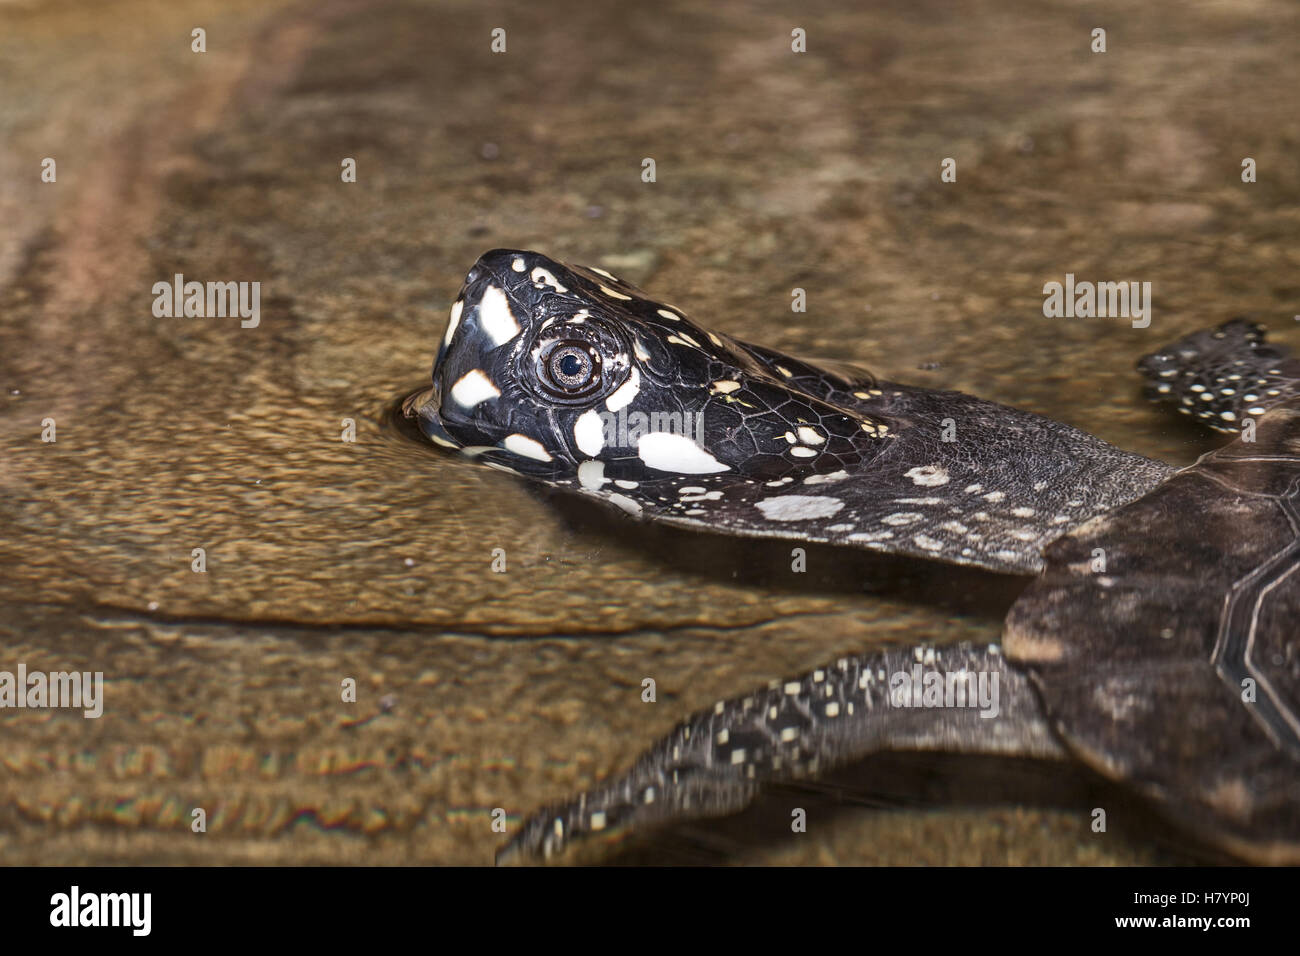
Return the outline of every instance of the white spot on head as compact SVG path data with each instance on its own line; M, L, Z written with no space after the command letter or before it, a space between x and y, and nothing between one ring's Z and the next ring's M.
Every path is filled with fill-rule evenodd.
M729 466L720 462L690 438L668 432L652 432L639 437L637 443L638 455L647 467L657 470L683 474L699 474L720 472L729 470Z
M591 457L598 455L604 446L604 438L603 423L598 411L591 409L578 418L574 426L574 437L576 446L585 454Z
M906 476L911 478L915 485L930 487L935 487L947 484L950 479L946 469L938 465L928 465L915 467L906 472Z
M609 500L623 510L628 513L634 516L639 516L642 512L642 507L639 503L632 499L620 494L610 494Z
M719 380L712 383L713 390L723 394L728 394L740 388L740 383L730 380Z
M581 487L591 490L598 490L609 480L604 477L604 463L596 460L588 460L580 464L578 470L578 477Z
M618 292L603 285L598 286L602 292L611 297L627 301L631 301L631 296Z
M524 260L521 256L516 256L512 261L512 270L516 272L521 272L525 271L526 267Z
M815 456L819 453L815 449L804 446L795 446L790 449L790 452L793 456L806 458Z
M657 314L664 318L674 321L681 321L681 317L670 311L662 308L657 310Z
M450 311L448 327L444 337L444 343L449 345L461 319L464 304L463 300L458 299L452 305Z
M567 288L561 285L551 272L539 266L534 268L530 274L530 277L535 284L540 286L549 285L553 287L557 293L564 293L568 291ZM521 268L516 271L523 271Z
M998 491L992 491L982 496L986 501L993 502L998 502L1002 500L1006 497L1004 492Z
M454 384L450 392L452 399L458 404L465 408L472 408L483 401L499 397L501 393L485 373L478 369L474 369L463 376Z
M837 498L799 495L786 495L771 498L757 502L756 506L769 521L795 521L829 517L840 511L844 506L844 502Z
M502 444L505 449L521 456L530 458L540 461L551 461L552 457L541 444L532 438L521 434L515 433L506 437Z
M627 381L611 394L606 401L606 406L609 411L617 411L625 407L633 401L639 392L640 378L638 369L634 367Z
M639 483L635 481L622 479L615 479L614 484L619 487L626 489L634 489L638 487Z
M812 428L807 426L800 426L797 430L799 438L805 443L811 445L824 443L825 439L822 435Z
M506 294L498 287L489 285L484 290L478 309L478 319L480 327L496 346L500 346L512 340L520 331L520 327L512 312Z

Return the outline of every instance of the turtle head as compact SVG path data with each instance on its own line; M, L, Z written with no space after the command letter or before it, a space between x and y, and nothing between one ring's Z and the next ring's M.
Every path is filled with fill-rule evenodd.
M481 462L555 484L574 485L625 501L662 496L665 483L692 487L708 474L755 481L831 472L857 465L868 442L863 420L800 390L796 380L801 373L822 375L799 363L701 329L674 308L599 269L565 265L532 251L492 250L476 261L453 305L433 368L432 385L416 412L422 431L436 443L457 448Z
M577 422L584 413L609 401L626 384L628 397L636 387L630 344L622 311L596 302L613 296L592 296L585 285L595 283L595 274L580 287L576 273L542 256L522 251L494 250L482 255L469 271L454 304L433 366L431 395L419 413L422 430L437 443L456 447L475 458L537 478L557 478L576 471L578 457L592 440Z

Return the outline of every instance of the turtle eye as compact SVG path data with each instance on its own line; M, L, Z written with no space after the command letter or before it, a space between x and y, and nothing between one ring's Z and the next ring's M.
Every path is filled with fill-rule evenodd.
M539 378L545 389L560 398L576 398L585 396L599 390L602 384L602 358L600 352L590 343L580 340L555 340L545 345L538 356Z

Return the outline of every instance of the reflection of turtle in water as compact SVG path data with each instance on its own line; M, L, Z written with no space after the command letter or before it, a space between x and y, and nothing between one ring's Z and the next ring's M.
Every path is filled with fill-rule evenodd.
M1036 576L1011 609L1001 647L931 646L873 651L733 699L691 717L620 776L528 819L506 850L509 856L547 855L592 832L728 813L746 806L766 781L802 778L881 750L929 750L1077 760L1142 793L1171 818L1243 857L1270 862L1300 859L1300 396L1300 362L1264 344L1262 332L1240 320L1189 336L1140 363L1153 394L1239 439L1182 470L1123 451L1062 423L965 395L877 381L865 373L824 368L711 333L603 271L561 265L533 252L492 251L468 275L434 366L432 388L407 405L428 437L501 469L601 499L643 519L737 535L826 542ZM961 706L962 696L996 688L995 706Z

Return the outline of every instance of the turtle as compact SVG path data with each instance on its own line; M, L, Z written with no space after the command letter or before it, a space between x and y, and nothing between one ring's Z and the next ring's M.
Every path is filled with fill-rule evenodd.
M427 386L405 401L405 413L428 439L494 468L601 502L636 519L732 536L792 539L986 569L1029 579L1006 617L1001 641L985 646L925 643L871 650L765 686L688 717L626 770L568 801L533 812L499 851L498 863L550 858L580 838L736 813L773 782L807 779L880 751L952 752L1078 762L1138 794L1166 819L1236 858L1267 864L1300 860L1300 362L1243 318L1193 333L1139 360L1148 395L1235 439L1184 469L1125 451L1068 424L958 392L887 382L855 367L807 361L703 328L681 310L598 268L564 264L533 251L495 249L477 259L454 302Z

